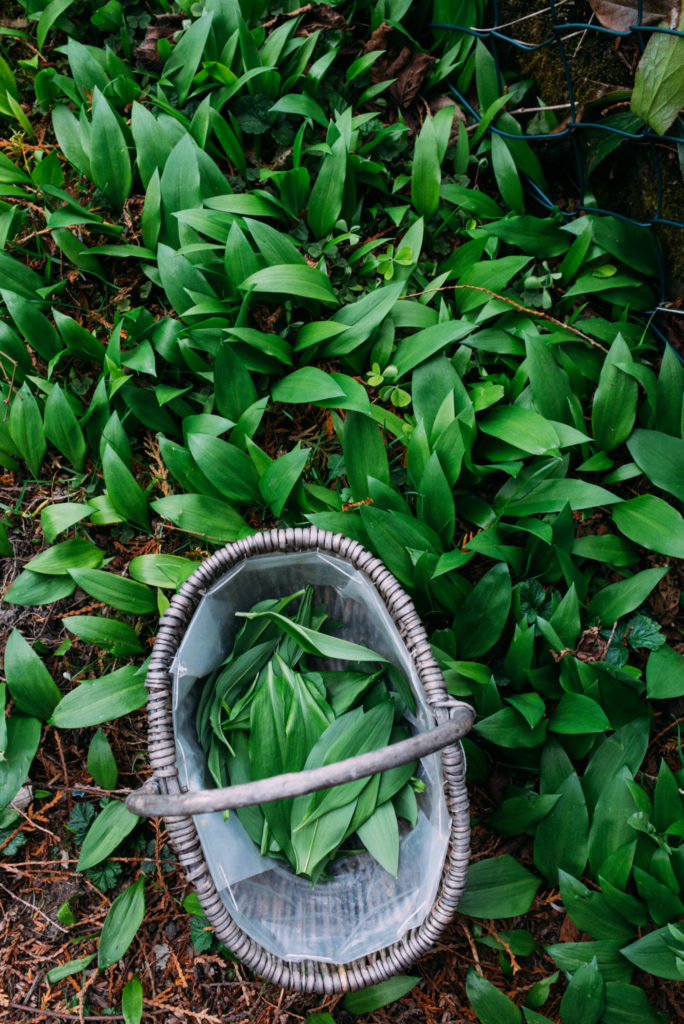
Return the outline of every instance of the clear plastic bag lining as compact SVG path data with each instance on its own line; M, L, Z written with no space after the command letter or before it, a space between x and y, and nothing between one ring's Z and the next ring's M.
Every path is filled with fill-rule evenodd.
M416 828L402 830L398 877L394 878L367 853L347 857L333 865L334 876L314 886L283 863L262 856L233 812L225 821L221 813L198 815L194 820L207 864L223 901L236 923L262 947L288 961L315 960L341 964L367 955L393 943L424 920L435 898L449 841L450 821L445 801L439 754L422 759L419 773L427 788L418 798L419 816ZM257 555L236 565L202 597L173 661L173 717L180 784L191 791L214 787L195 733L195 713L203 679L228 656L241 623L234 612L247 611L259 600L284 596L309 584L314 587L315 603L327 602L329 619L342 624L334 633L377 651L404 671L416 699L416 714L406 716L415 732L430 730L435 724L412 660L378 592L368 578L341 559L321 551Z

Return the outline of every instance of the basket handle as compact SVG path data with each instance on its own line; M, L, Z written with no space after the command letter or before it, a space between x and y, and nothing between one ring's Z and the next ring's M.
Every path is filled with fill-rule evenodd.
M460 702L449 707L450 718L431 730L418 734L400 742L328 765L304 771L287 773L259 780L221 788L176 794L159 794L158 779L154 776L138 790L127 796L126 805L129 811L140 816L185 816L227 810L299 796L372 775L419 759L459 740L469 731L474 722L475 712L469 705Z

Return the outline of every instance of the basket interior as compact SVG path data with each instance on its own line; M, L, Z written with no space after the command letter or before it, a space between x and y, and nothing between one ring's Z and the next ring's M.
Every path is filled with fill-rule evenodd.
M419 799L419 820L416 829L405 830L401 838L398 878L394 878L364 852L336 863L334 877L312 886L309 880L295 875L287 865L261 856L233 812L225 821L221 813L198 815L194 819L206 861L221 899L237 924L262 947L287 961L316 960L339 964L368 955L394 942L423 921L435 898L448 843L450 822L443 790L439 755L432 755L422 760L419 772L427 787ZM386 607L369 579L342 559L320 551L253 556L237 564L220 579L201 600L181 642L172 666L173 714L179 782L190 790L214 787L195 733L195 713L202 679L227 657L240 624L234 612L248 610L259 600L287 595L310 583L317 603L327 601L329 618L341 625L335 633L349 640L366 644L402 669L416 697L416 714L408 719L416 732L435 726L413 662Z

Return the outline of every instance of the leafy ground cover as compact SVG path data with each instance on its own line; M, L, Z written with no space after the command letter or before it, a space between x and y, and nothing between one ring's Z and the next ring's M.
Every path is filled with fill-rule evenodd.
M23 0L0 25L0 116L6 131L0 154L0 359L5 416L0 424L6 643L0 766L4 1012L13 1021L72 1019L343 1022L370 1010L373 1019L584 1024L678 1020L676 989L684 964L682 752L684 533L684 369L680 337L664 350L644 316L657 300L658 259L648 232L606 216L538 215L522 182L544 183L544 170L523 135L529 123L513 112L532 84L512 78L502 100L491 54L475 37L431 28L431 21L478 24L486 5L470 0L435 6L383 1L268 9L261 2L99 6L86 0ZM346 533L374 551L410 592L428 628L450 692L474 704L479 717L467 750L473 809L473 862L459 917L411 977L339 1000L298 996L251 978L214 939L157 823L138 822L121 798L146 778L144 663L170 594L215 546L272 524L308 524ZM470 98L478 119L466 125L448 83Z

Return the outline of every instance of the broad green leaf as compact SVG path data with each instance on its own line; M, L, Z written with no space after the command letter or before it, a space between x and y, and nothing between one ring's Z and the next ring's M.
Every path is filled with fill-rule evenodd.
M88 752L87 763L88 770L98 786L107 790L115 789L118 776L118 768L110 745L103 730L99 728L92 737Z
M642 988L618 982L608 982L605 986L605 1006L602 1019L603 1024L662 1024L662 1020L650 1004L645 992Z
M50 505L41 510L41 525L46 541L51 545L58 534L66 530L79 521L90 516L93 509L87 505L73 502L64 502L58 504Z
M26 462L31 473L35 477L39 476L40 468L46 449L46 442L42 419L38 404L27 383L24 383L16 393L11 404L8 423L11 439L22 457Z
M606 623L610 624L638 608L645 600L665 574L669 571L669 566L642 571L629 578L605 587L594 596L589 605L589 613Z
M393 876L397 878L399 857L399 834L397 816L390 799L377 806L373 814L356 829L359 838L373 858L387 871Z
M28 643L17 629L13 629L6 643L4 658L4 667L7 685L18 710L44 720L49 719L56 705L61 700L61 693L38 655Z
M541 415L533 410L512 406L496 408L488 413L477 423L482 433L495 437L527 452L538 455L544 454L550 449L558 449L559 437L551 424Z
M93 181L104 194L115 212L120 213L132 187L132 175L126 143L118 119L100 90L95 85L92 96L91 155L91 168Z
M393 359L393 363L397 369L397 380L401 377L454 342L459 341L472 332L472 325L464 321L450 320L424 329L398 343Z
M603 364L592 406L592 431L594 439L602 450L609 452L628 438L634 425L637 404L638 388L636 380L619 367L620 364L632 365L630 348L619 334L612 344Z
M602 505L615 504L621 498L606 489L579 479L547 479L534 486L523 497L510 499L503 503L500 512L507 516L523 516L536 515L562 511L567 502L573 511L587 509ZM497 500L497 506L501 503Z
M611 728L610 721L598 702L583 694L573 693L566 693L561 698L549 722L549 730L558 733L571 735L603 732Z
M684 40L679 35L654 33L649 38L636 70L630 105L632 111L660 135L664 135L684 106L684 80L680 71L684 65Z
M85 956L68 961L53 968L47 972L46 978L50 985L85 970L95 958L95 954L90 954Z
M111 854L135 827L139 820L138 816L130 813L123 802L113 799L96 817L87 834L82 846L76 870L85 870L99 863Z
M143 680L135 666L127 665L96 680L82 683L63 697L54 709L50 720L51 724L59 728L80 729L100 724L122 716L144 706L147 696Z
M302 474L310 454L310 449L301 447L300 442L289 452L272 461L261 475L258 482L258 487L262 497L276 516L280 515L287 500Z
M621 768L628 767L633 777L644 759L648 745L650 722L649 717L642 717L625 724L599 746L590 759L582 779L582 786L589 810L592 814L607 780L612 779Z
M288 618L278 613L270 611L261 612L236 612L237 617L250 620L257 619L264 619L278 624L306 653L317 656L343 660L366 662L382 662L386 660L381 656L365 647L355 643L321 633L299 624Z
M106 443L102 456L102 464L105 483L110 500L119 513L128 520L147 529L149 525L148 501L146 494L120 456L110 445Z
M631 965L625 961L620 948L620 942L613 940L600 940L587 942L567 942L546 946L546 951L557 966L572 975L583 965L589 963L596 956L600 972L605 982L629 982L632 972Z
M315 367L306 366L299 369L278 381L274 386L271 393L274 401L296 404L303 403L316 403L320 400L333 399L344 397L345 393L335 381L331 375Z
M124 1024L141 1024L143 1009L143 991L142 984L138 975L136 975L128 981L123 990L121 1007L124 1020Z
M671 345L666 343L657 381L656 408L656 422L660 430L677 438L682 437L682 411L684 399L684 365Z
M4 597L5 603L34 606L53 603L71 595L76 589L76 583L67 575L50 575L24 570L5 593Z
M163 71L165 77L172 78L178 98L178 102L182 106L187 99L191 86L204 52L212 25L213 13L208 11L204 10L199 18L191 23L186 29L165 63Z
M681 943L675 944L670 926L667 925L645 935L633 943L621 949L622 955L635 966L657 977L681 982L682 975L679 966L682 958L681 951L678 957L674 951L673 946L682 950Z
M346 470L353 499L359 501L368 498L368 478L374 478L385 484L389 484L389 467L385 443L379 426L368 417L359 413L349 412L345 418L342 442Z
M549 814L539 822L535 833L534 850L534 864L552 885L557 885L559 868L576 877L581 877L586 866L589 819L585 800L577 773L571 770L562 780L553 780L553 790L548 790L548 785L543 787L545 793L554 792L559 794L560 798ZM542 755L542 784L545 776L545 764L552 756L553 747L547 743Z
M251 461L247 455L234 445L206 434L191 434L188 443L192 456L202 472L208 477L222 495L232 501L248 504L256 503L259 499L258 476Z
M420 976L395 976L383 982L363 988L354 992L349 992L344 996L343 1005L347 1012L357 1015L368 1013L399 1000L416 986L420 980Z
M27 569L33 572L48 575L66 575L71 568L95 568L101 565L104 559L104 552L89 541L84 539L71 539L59 543L41 552L27 563Z
M522 213L524 209L524 200L521 180L517 168L506 139L495 132L491 134L491 152L492 166L500 194L509 208L518 213Z
M615 910L607 902L602 893L589 889L584 884L560 869L559 874L560 891L564 906L572 921L580 930L595 939L614 939L627 942L634 934L634 928Z
M548 815L560 798L560 794L549 794L542 796L530 792L528 796L511 797L504 800L489 819L489 824L503 835L520 835Z
M237 424L242 414L257 401L258 396L250 374L228 342L222 342L216 355L214 370L214 385L216 396L216 403L223 416Z
M198 494L179 494L163 498L151 503L151 507L162 517L168 519L183 530L215 540L226 542L232 541L251 532L244 520L229 504ZM176 584L166 583L167 587Z
M579 558L586 558L607 563L614 567L632 565L638 562L638 552L634 547L622 538L611 534L598 535L588 534L573 541L572 554Z
M71 569L70 574L81 589L97 600L133 615L142 615L157 611L156 595L142 584L107 571L87 569Z
M510 855L503 855L472 863L468 870L465 891L459 902L459 912L468 915L485 919L515 917L528 912L541 881Z
M325 342L322 351L327 356L337 356L349 354L365 342L396 307L404 286L402 282L395 282L373 290L335 312L330 320L317 324L306 325L300 332L296 347L297 351L321 341Z
M86 451L86 444L84 436L71 406L59 385L55 383L45 403L44 418L45 433L48 439L64 455L78 472L82 472Z
M92 644L119 656L128 657L140 654L143 650L137 635L130 625L122 622L100 616L78 615L64 618L62 621L67 630L77 636L86 643Z
M500 990L473 968L469 968L466 977L466 993L478 1020L483 1024L521 1024L523 1018L520 1009Z
M634 833L627 819L638 810L628 784L632 777L629 768L623 767L611 778L606 780L594 810L588 839L588 857L594 876L598 875L605 860L614 851L634 837Z
M599 1024L605 1004L605 982L601 975L595 956L591 961L580 966L574 973L561 1001L560 1010L564 1024Z
M194 572L200 563L191 559L176 555L152 554L138 556L129 563L128 570L131 578L149 586L173 589L177 587Z
M651 699L669 699L684 696L684 657L670 646L666 644L651 653L647 661L646 672L647 696Z
M20 715L11 715L6 721L6 742L4 752L4 759L0 761L0 809L10 804L28 776L30 767L39 745L41 732L41 723L37 718ZM0 688L4 691L4 685Z
M418 487L420 516L441 538L447 548L452 544L455 528L455 510L452 489L442 466L437 452L433 452L427 462Z
M655 486L661 488L684 502L684 477L681 468L684 463L684 440L658 431L637 429L627 441L627 446L633 459L642 471Z
M321 239L332 230L342 210L347 172L348 155L346 142L343 136L339 135L332 145L329 153L323 158L309 197L307 221L315 239Z
M337 305L339 301L334 292L329 280L320 270L304 265L283 264L269 266L253 274L240 284L240 290L253 291L258 294L273 294L289 296L318 301L331 305Z
M434 122L439 115L426 117L416 138L411 177L411 199L414 207L419 215L427 219L433 216L439 205L441 177L441 165L444 154L440 145L439 135ZM449 118L450 124L453 122L454 110L451 106L438 113Z
M140 878L117 896L112 903L101 931L98 950L98 967L103 970L111 966L121 958L129 947L143 919L145 910L144 878Z
M508 617L512 596L511 578L508 568L504 563L498 563L479 581L455 616L453 627L457 640L459 658L467 660L483 655L494 645L501 635Z
M623 502L614 508L613 518L620 532L634 542L652 551L678 558L684 558L684 517L667 502L653 494L646 494Z

